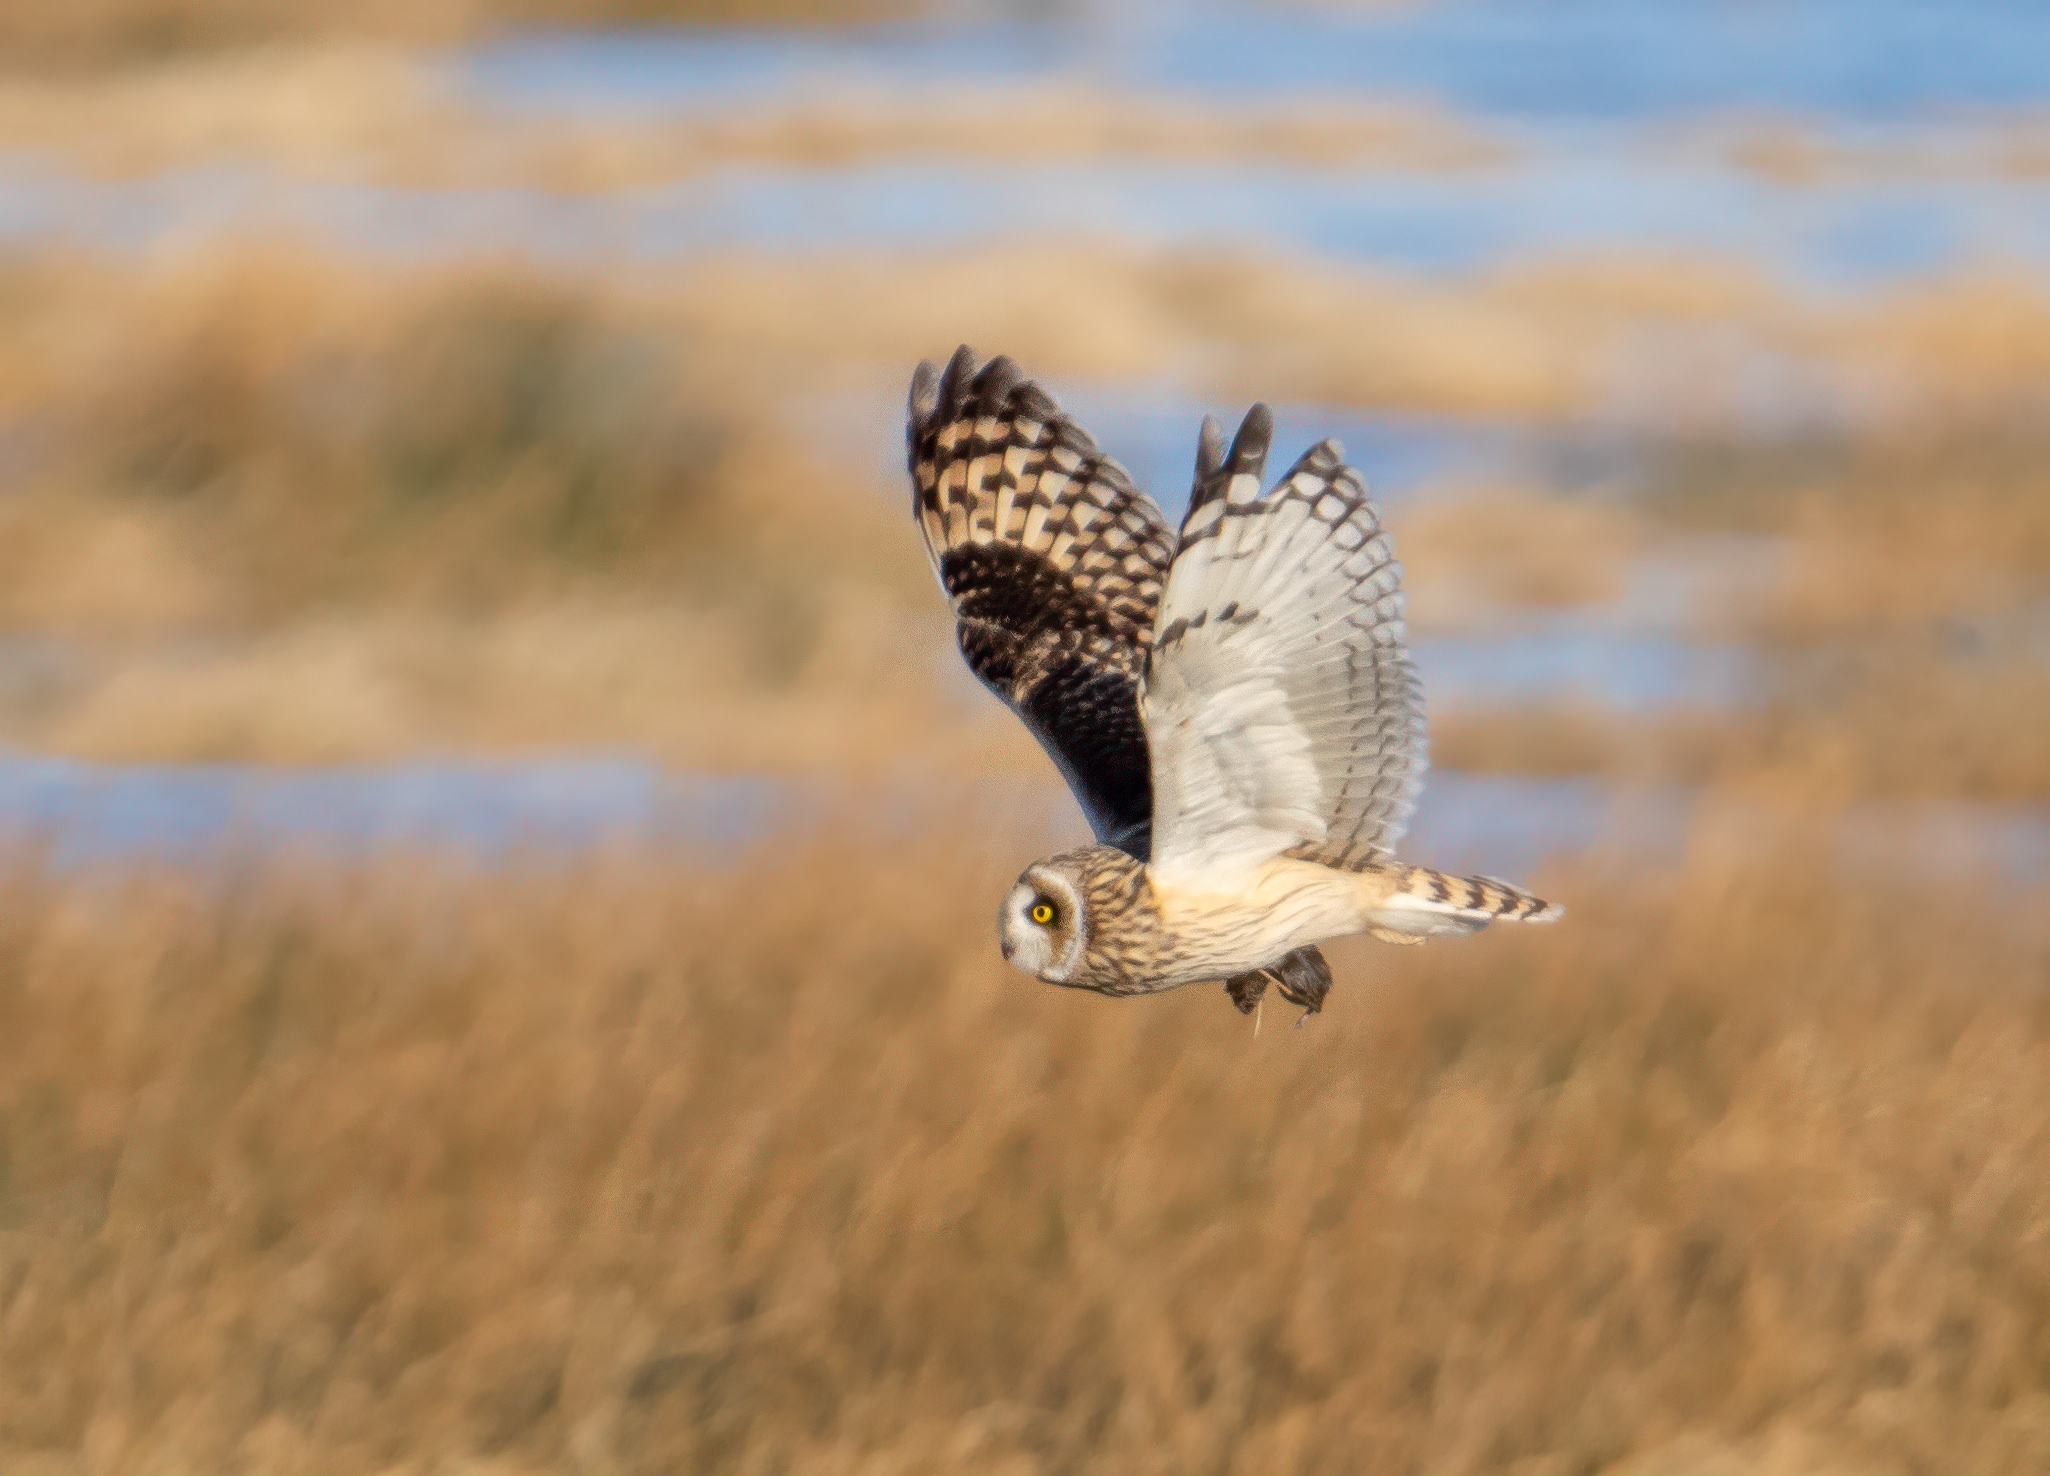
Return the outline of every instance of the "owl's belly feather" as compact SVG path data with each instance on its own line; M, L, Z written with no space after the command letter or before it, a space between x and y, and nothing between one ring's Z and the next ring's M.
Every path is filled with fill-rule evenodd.
M1361 877L1309 862L1276 856L1234 886L1222 886L1199 877L1152 878L1162 929L1170 943L1162 950L1163 988L1230 977L1268 966L1296 948L1361 931L1367 923Z

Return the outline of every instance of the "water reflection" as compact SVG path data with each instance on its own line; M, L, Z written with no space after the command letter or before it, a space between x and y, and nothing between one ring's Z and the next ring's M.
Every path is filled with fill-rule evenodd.
M484 858L579 851L615 840L671 841L720 848L762 831L779 803L778 786L766 780L674 774L633 758L577 757L519 762L418 760L379 765L298 768L232 764L114 764L12 754L0 759L0 838L44 846L58 865L145 859L195 859L253 848L303 848L348 854L398 845Z
M1730 167L1642 156L1537 155L1513 167L1451 177L1390 170L1200 164L1142 160L1008 164L999 178L976 164L944 160L891 160L836 167L731 168L650 188L566 195L525 188L427 190L297 179L255 164L216 163L132 180L81 179L29 157L0 158L0 242L54 238L141 254L251 233L314 237L355 252L398 257L508 252L576 266L617 259L662 262L722 251L904 248L933 251L991 241L1087 240L1147 246L1306 253L1323 259L1421 272L1469 272L1510 262L1629 250L1714 254L1757 264L1807 287L1862 287L1984 261L2037 271L2050 264L2050 180L1939 179L1788 184Z
M1080 818L1066 792L1050 779L1000 778L938 794L910 781L847 792L815 781L677 773L628 757L561 758L538 761L413 761L384 765L290 768L255 765L125 765L14 755L0 758L0 847L36 847L55 866L222 861L271 852L347 857L396 848L488 865L572 863L597 848L622 846L716 860L748 842L831 819L863 824L882 834L940 823L1024 853L1083 840ZM1702 795L1683 788L1631 786L1594 778L1549 778L1440 771L1431 775L1403 852L1444 868L1528 874L1553 857L1594 851L1658 865L1678 862L1701 811ZM2021 880L2050 876L2050 806L1928 802L1861 802L1842 817L1838 842L1846 863L1905 851L1957 868L1989 867ZM1787 821L1761 808L1735 818L1766 836Z
M1743 646L1695 644L1669 636L1618 629L1598 610L1589 617L1532 621L1531 628L1475 637L1417 637L1410 643L1426 691L1434 701L1498 703L1564 702L1638 711L1661 707L1727 709L1757 699L1759 658Z
M713 250L919 247L1022 237L1250 247L1426 271L1459 271L1592 249L1711 251L1765 264L1798 281L1834 285L1890 280L1982 260L2041 265L2050 260L2050 182L1987 134L2050 102L2050 9L1988 0L1938 8L1912 0L1802 0L1770 5L1589 0L1539 10L1507 0L1356 8L1108 5L1025 19L944 7L939 21L859 29L527 35L441 56L437 75L487 132L508 113L659 128L665 115L769 115L794 104L810 109L830 155L835 109L895 109L929 94L936 144L951 108L1008 106L989 89L1078 88L1130 106L1272 107L1409 100L1505 146L1492 167L1218 162L1121 157L982 160L920 149L914 131L893 157L717 169L656 186L573 194L523 188L424 190L298 179L228 157L138 180L82 180L27 155L0 156L0 241L60 236L130 251L251 230L312 233L354 250L387 253L519 251L547 258L668 260ZM1727 128L1759 117L1822 152L1843 151L1883 167L1778 171L1735 163Z
M461 74L477 94L502 106L583 110L597 107L659 109L722 105L830 77L887 89L951 82L1010 82L1080 74L1129 87L1175 90L1231 100L1322 92L1421 95L1473 112L1523 119L1644 120L1730 108L1774 108L1878 122L1969 108L2028 105L2050 99L2050 10L2009 0L1974 0L1936 7L1921 0L1819 0L1734 4L1708 0L1587 0L1542 7L1511 0L1380 6L1133 5L1111 2L1018 20L955 9L954 23L779 34L541 36L499 42L460 55Z

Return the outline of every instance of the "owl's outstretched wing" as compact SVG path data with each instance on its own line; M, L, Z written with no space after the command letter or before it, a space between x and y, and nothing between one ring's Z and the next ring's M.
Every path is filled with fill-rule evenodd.
M1427 764L1422 692L1406 650L1401 568L1358 474L1329 439L1310 449L1272 490L1261 490L1273 419L1256 404L1228 449L1216 422L1206 421L1199 449L1195 491L1162 599L1143 689L1142 712L1153 741L1154 865L1169 871L1251 865L1284 851L1335 866L1359 866L1387 857L1406 826Z
M963 345L941 373L921 362L911 386L907 434L914 510L936 573L956 615L959 646L973 672L1020 717L1060 768L1100 840L1143 860L1149 855L1152 803L1147 741L1138 706L1138 686L1176 539L1153 502L1011 359L999 356L977 370L974 353Z

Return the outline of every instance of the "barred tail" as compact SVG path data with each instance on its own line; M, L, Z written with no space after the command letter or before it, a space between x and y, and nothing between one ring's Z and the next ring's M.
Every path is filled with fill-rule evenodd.
M1476 932L1492 921L1551 922L1564 915L1564 906L1547 902L1509 883L1489 877L1458 878L1424 867L1402 866L1379 872L1376 898L1369 904L1367 932L1386 942L1419 943L1430 937Z

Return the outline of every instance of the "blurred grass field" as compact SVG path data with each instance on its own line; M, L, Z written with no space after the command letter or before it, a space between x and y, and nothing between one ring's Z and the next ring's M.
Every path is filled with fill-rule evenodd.
M463 875L393 858L364 870L268 869L221 893L177 875L57 883L16 872L0 922L0 1445L11 1471L833 1470L2028 1471L2050 1459L2049 1026L2042 889L1904 864L1847 876L1825 844L1827 810L1787 790L1779 845L1709 817L1671 872L1587 859L1532 878L1575 908L1561 929L1418 951L1341 946L1334 1007L1304 1031L1251 1028L1209 988L1131 1006L1032 986L994 957L982 908L1017 864L999 836L898 838L884 867L865 832L766 847L713 871L612 859L545 876Z
M463 854L428 841L337 850L274 835L207 855L76 854L26 801L0 833L0 1471L16 1474L715 1472L2027 1472L2050 1466L2050 884L2050 288L2039 265L1992 255L1817 287L1767 261L1625 241L1426 270L1216 237L1144 241L1047 229L896 249L848 246L824 206L809 245L646 254L361 250L255 218L139 245L114 231L16 232L0 250L0 767L23 755L245 771L620 753L686 774L786 784L808 810L719 854L637 842ZM1033 740L966 677L906 510L897 416L911 365L962 342L1017 356L1122 455L1163 403L1177 423L1265 398L1313 425L1357 418L1362 462L1404 439L1512 448L1380 488L1406 565L1439 769L1573 782L1682 818L1668 845L1613 823L1587 843L1538 833L1532 885L1572 909L1558 928L1409 950L1339 943L1331 1008L1303 1029L1242 1019L1210 988L1124 1004L1037 986L1001 964L989 916L1009 879L1075 816ZM589 0L320 8L285 0L97 0L0 14L0 199L37 169L173 192L254 160L260 177L565 202L750 171L1086 165L1313 167L1324 181L1489 179L1544 136L1411 96L1191 97L1029 77L902 97L821 79L696 111L492 112L447 86L447 58L409 50L539 25L902 20L908 7ZM2042 175L2043 114L2016 108L1924 134L1767 115L1643 128L1661 160L1709 155L1784 188L2021 187ZM1584 677L1632 658L1679 670L1739 674L1652 697ZM1565 650L1574 680L1487 681Z

